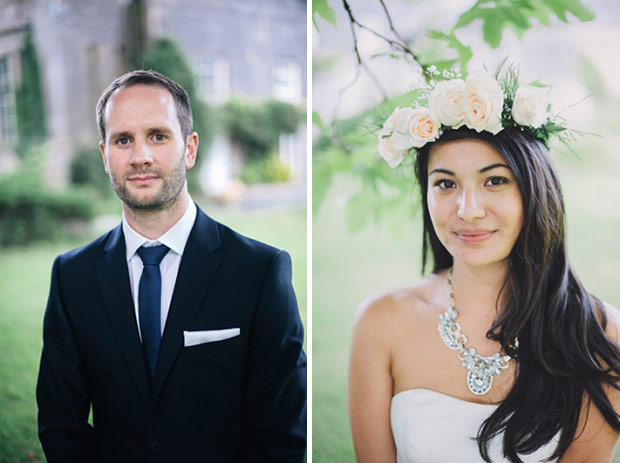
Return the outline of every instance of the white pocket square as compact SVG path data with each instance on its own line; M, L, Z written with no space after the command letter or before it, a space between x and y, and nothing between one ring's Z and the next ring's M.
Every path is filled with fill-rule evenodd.
M225 340L236 336L240 335L240 328L230 328L228 329L209 330L197 331L184 331L184 346L187 347L213 342Z

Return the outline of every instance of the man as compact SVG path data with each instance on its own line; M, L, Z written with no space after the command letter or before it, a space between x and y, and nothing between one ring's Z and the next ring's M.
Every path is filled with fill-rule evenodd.
M239 235L208 217L192 202L187 191L186 170L194 165L199 137L192 129L192 114L187 94L180 86L163 75L150 71L135 71L119 77L105 90L96 108L101 138L100 146L105 169L123 206L122 224L85 247L61 255L54 261L50 294L44 321L44 342L37 391L39 411L39 434L48 462L239 462L303 461L305 452L306 414L306 360L302 349L303 331L291 282L291 263L288 254ZM87 421L92 406L92 426Z

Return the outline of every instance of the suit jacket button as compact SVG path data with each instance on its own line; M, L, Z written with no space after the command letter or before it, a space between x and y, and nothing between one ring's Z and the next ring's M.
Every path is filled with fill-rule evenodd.
M154 440L149 444L149 448L152 453L155 454L161 452L162 447L160 442L156 440Z

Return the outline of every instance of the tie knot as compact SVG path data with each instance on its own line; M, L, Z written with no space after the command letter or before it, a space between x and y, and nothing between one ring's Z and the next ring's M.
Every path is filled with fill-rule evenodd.
M169 250L168 246L162 245L157 245L159 246L147 247L141 246L137 251L144 265L152 265L159 266L162 260Z

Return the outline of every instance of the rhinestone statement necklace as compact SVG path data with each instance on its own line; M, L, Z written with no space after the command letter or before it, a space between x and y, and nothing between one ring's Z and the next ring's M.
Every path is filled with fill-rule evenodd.
M446 311L439 316L438 331L443 341L450 349L458 350L457 356L462 362L462 366L468 370L467 379L467 385L469 390L476 395L484 395L492 388L494 375L500 375L504 369L509 367L510 356L496 353L489 357L482 356L476 352L475 348L466 346L467 342L467 338L461 331L461 327L456 321L458 314L455 307L452 283L452 267L448 273L447 277L450 301L450 305Z

